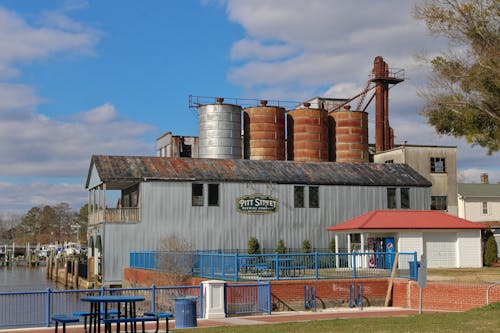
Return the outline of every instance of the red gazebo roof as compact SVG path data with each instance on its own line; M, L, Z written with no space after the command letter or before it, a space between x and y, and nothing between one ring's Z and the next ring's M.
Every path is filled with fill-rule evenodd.
M440 211L430 210L375 210L338 224L327 228L328 231L341 231L371 229L485 229L488 227L483 224L469 221Z

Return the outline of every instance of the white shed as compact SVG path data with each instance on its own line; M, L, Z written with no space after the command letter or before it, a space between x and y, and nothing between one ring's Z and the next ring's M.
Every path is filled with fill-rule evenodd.
M428 210L421 211L409 210L375 210L331 227L327 229L335 233L336 244L340 243L338 237L347 236L350 249L358 249L363 252L376 251L385 252L392 242L397 252L417 252L418 259L423 253L426 258L428 268L482 267L483 262L482 257L481 230L486 228L486 226L438 211Z

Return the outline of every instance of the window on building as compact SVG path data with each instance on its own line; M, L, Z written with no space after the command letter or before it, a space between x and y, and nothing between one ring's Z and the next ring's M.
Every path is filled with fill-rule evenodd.
M430 161L431 167L431 172L436 173L442 173L446 172L445 163L445 158L439 157L431 157Z
M297 208L304 208L304 186L294 186L294 207Z
M402 188L400 189L401 199L401 209L409 209L410 207L410 193L409 188Z
M383 163L392 164L394 163L394 160L392 159L388 160L387 160Z
M310 186L309 189L309 208L319 208L319 187L317 186Z
M447 196L431 196L431 210L437 210L446 211L447 209Z
M204 202L203 197L203 184L192 183L192 206L203 206Z
M390 209L395 209L397 208L396 193L396 188L387 188L387 208Z
M488 202L482 202L482 213L483 215L487 215L488 213Z
M208 184L208 205L211 206L219 206L219 184Z

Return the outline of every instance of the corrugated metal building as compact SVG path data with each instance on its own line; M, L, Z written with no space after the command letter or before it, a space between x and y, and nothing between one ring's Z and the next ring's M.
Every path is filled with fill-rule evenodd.
M130 251L157 250L161 240L173 235L187 241L196 249L237 249L246 250L248 239L255 235L263 248L275 248L278 240L283 239L287 247L299 248L303 240L308 239L315 248L327 248L331 237L325 228L370 211L380 209L408 209L421 210L430 208L430 182L406 164L345 163L323 162L263 161L229 159L201 159L122 156L92 156L86 186L89 191L89 235L95 244L101 239L102 248L94 251L94 274L103 274L103 282L107 285L121 283L123 268L128 266ZM109 192L120 190L120 199L116 208L109 208Z

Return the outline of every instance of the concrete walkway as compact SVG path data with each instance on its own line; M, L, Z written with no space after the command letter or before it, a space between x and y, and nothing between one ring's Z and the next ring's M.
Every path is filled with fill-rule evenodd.
M362 310L355 308L351 309L347 308L327 309L316 312L305 312L301 311L291 312L276 312L271 315L264 315L248 316L232 317L217 319L197 319L197 328L193 329L194 332L199 331L206 327L227 326L268 324L273 323L296 322L315 320L324 320L338 318L357 318L380 317L404 316L418 314L417 310L404 309L388 307L389 308L375 307L369 307ZM54 332L54 327L35 327L31 328L0 329L0 333L31 333L38 332L43 333ZM67 327L66 333L83 333L83 325L72 325ZM149 323L146 327L148 332L154 332L155 324ZM160 320L160 332L165 332L165 320ZM170 320L170 330L175 329L175 319ZM60 327L58 332L62 332L62 327ZM102 328L100 332L105 332Z

